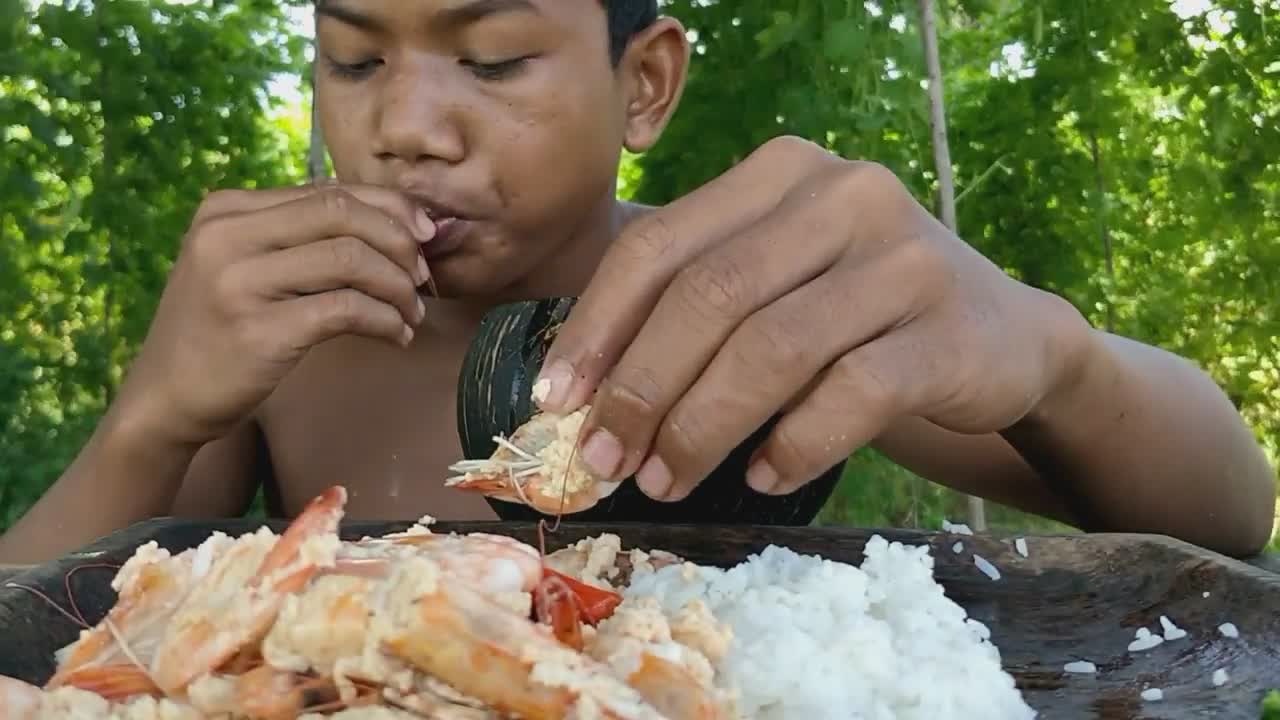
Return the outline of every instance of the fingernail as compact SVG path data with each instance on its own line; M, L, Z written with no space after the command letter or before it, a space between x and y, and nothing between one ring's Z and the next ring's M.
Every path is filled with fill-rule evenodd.
M574 376L572 367L566 360L558 359L542 370L535 385L535 399L545 410L561 410L567 401Z
M415 218L418 229L419 239L424 242L433 239L436 233L436 227L425 210L419 207L415 213Z
M598 477L604 479L612 479L616 474L623 455L623 449L619 440L609 431L602 429L596 429L582 447L583 460L590 470Z
M753 463L748 469L746 475L747 484L755 491L764 494L771 494L780 481L780 476L770 463L766 460L760 459Z
M419 296L416 298L417 302L417 321L420 322L425 318L426 310L425 304L422 298Z
M418 276L415 280L417 285L421 286L427 282L430 276L430 271L425 259L419 254L417 261Z
M414 337L414 330L406 324L403 329L400 341L402 347L408 348Z
M639 489L652 499L661 500L666 497L674 483L674 479L669 469L663 460L658 456L654 455L643 463L635 478Z

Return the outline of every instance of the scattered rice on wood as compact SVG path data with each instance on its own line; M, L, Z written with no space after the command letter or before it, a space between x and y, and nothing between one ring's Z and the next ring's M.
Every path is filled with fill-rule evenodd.
M1171 641L1187 637L1188 633L1175 625L1166 616L1162 615L1160 621L1162 627L1165 641Z
M998 581L1001 575L998 569L991 563L984 558L975 554L974 559L975 564L980 571L994 581Z
M1025 538L1017 538L1015 541L1015 550L1025 558L1029 556L1027 544Z
M1144 701L1153 702L1159 701L1163 699L1163 691L1159 688L1148 688L1142 691L1141 696Z
M1222 624L1218 628L1219 632L1224 636L1228 638L1239 638L1239 633L1238 628L1233 623L1227 622Z
M967 524L953 524L944 519L942 522L942 531L948 533L964 535L973 535L973 532Z
M1069 673L1084 674L1093 674L1097 672L1097 668L1094 663L1087 661L1073 661L1064 665L1064 671Z
M1144 627L1138 629L1135 635L1135 639L1128 645L1128 652L1142 652L1156 647L1164 642L1164 638L1159 635L1154 634Z
M957 554L961 554L963 551L963 542L957 541L952 547L953 553Z
M1227 672L1224 668L1220 668L1215 670L1212 676L1212 684L1216 687L1220 687L1230 680Z

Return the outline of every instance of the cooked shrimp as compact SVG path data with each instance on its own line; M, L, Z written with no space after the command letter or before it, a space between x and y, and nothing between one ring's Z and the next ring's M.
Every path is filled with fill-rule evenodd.
M43 694L40 688L34 686L16 679L0 675L0 720L32 720L36 718L42 702Z
M715 689L713 667L708 653L718 658L728 641L727 630L717 625L704 604L693 603L681 612L673 624L667 618L656 600L647 598L627 603L600 625L588 651L589 655L603 663L671 720L717 720L734 716L731 699Z
M389 534L381 538L369 538L346 544L338 554L336 572L359 572L360 566L379 567L384 560L422 553L439 563L448 571L463 581L473 583L479 588L492 593L532 592L542 577L542 567L538 549L510 537L484 533L454 534L419 533Z
M333 487L313 500L278 539L266 528L242 538L214 562L207 575L192 588L186 601L177 609L156 653L150 669L154 682L169 695L177 695L197 677L213 671L234 658L243 649L259 642L269 631L286 596L303 588L323 566L332 566L339 544L336 530L343 515L347 494L343 487Z
M451 471L460 474L446 480L446 486L481 494L501 501L524 504L548 515L572 514L588 510L617 490L621 483L601 481L588 471L575 450L581 426L590 408L589 404L568 416L540 413L518 428L510 438L494 437L499 446L489 459L461 461L450 466Z
M200 545L175 556L152 542L142 546L120 569L110 585L117 593L117 601L104 620L81 634L77 640L56 652L57 668L47 687L75 686L92 689L81 684L80 677L91 686L102 679L92 673L80 675L95 668L109 667L122 663L130 663L146 667L150 665L157 645L172 614L185 599L194 582L208 572L213 558L235 542L222 533L216 533Z
M601 717L617 720L662 720L662 716L629 686L612 676L604 666L560 643L544 628L494 603L466 583L450 583L448 576L426 558L417 558L398 567L387 602L391 630L382 640L385 650L499 712L536 720L574 716L575 711L593 710Z

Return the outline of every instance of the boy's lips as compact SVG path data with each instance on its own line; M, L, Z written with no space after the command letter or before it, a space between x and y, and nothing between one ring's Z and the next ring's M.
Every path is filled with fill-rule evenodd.
M451 253L459 248L472 224L470 220L448 216L442 217L431 217L436 226L436 236L422 245L423 254L428 261Z
M436 236L422 245L423 255L428 261L435 257L439 257L458 250L473 222L470 218L470 214L422 193L409 190L410 194L425 211L436 227Z

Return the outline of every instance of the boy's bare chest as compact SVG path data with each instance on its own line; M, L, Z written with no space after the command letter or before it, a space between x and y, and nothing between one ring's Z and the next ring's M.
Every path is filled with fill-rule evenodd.
M349 490L348 517L353 519L414 520L427 513L440 519L491 519L495 516L484 500L442 487L451 463L462 457L456 422L456 390L463 348L415 348L404 351L358 340L331 343L314 349L271 397L261 415L275 477L275 489L290 515L329 485L342 484Z

